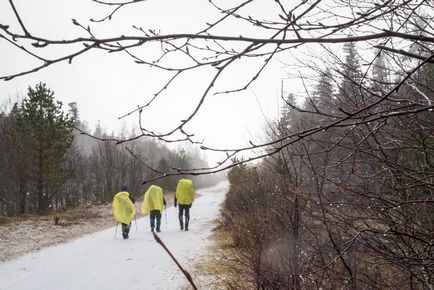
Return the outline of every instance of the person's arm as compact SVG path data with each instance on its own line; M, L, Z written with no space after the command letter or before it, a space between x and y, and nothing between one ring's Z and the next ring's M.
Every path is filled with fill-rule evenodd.
M163 203L165 207L167 203L166 202L165 198L163 196Z
M133 204L135 204L135 200L136 201L134 197L133 196L129 196L129 197Z

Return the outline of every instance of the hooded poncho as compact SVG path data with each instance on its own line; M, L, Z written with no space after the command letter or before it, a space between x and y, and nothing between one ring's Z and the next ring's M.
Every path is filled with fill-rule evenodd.
M144 200L142 205L141 210L143 214L146 214L153 210L158 210L162 213L164 206L163 197L163 193L162 188L154 185L152 185L146 192L144 198Z
M128 224L130 224L135 214L135 208L132 202L129 197L129 193L125 191L121 191L115 195L112 205L114 211L114 215L116 220L121 223Z

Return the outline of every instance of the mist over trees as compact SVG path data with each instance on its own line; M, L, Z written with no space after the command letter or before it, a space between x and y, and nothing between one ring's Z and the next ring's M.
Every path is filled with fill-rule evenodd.
M117 144L116 139L126 139L131 132L123 131L117 135L107 133L98 125L92 133L79 117L79 109L76 103L69 103L69 113L62 112L62 103L55 100L54 92L41 83L33 88L29 86L27 96L21 103L16 103L8 110L4 109L0 114L0 184L2 189L0 193L1 214L6 216L27 213L43 213L95 203L110 202L123 183L127 185L131 194L138 198L143 195L148 185L142 183L164 172L176 172L176 168L192 168L196 166L208 166L197 150L187 148L171 149L163 143L144 139L129 142L127 146ZM175 191L179 176L169 176L155 182L166 190ZM205 178L188 176L194 180L197 187L207 186L217 181L218 177ZM94 138L81 133L93 134ZM102 141L97 138L108 140Z
M246 162L261 159L273 153L266 150L270 143L276 144L283 141L282 146L287 146L317 132L333 127L347 126L349 122L384 119L392 117L380 108L385 102L393 99L395 93L409 87L424 64L433 63L432 44L433 44L432 5L427 0L349 1L336 0L318 1L276 1L265 4L261 1L252 0L229 3L222 1L208 1L206 5L214 10L207 19L186 31L178 32L176 24L160 29L145 21L143 17L134 18L135 23L128 23L128 12L135 16L140 7L146 13L152 13L154 8L161 14L160 6L148 0L106 2L93 0L80 4L95 11L96 17L71 18L70 24L74 31L65 31L61 38L47 36L31 29L34 19L24 19L26 5L21 6L10 0L7 6L9 23L1 23L0 32L3 40L14 52L23 53L35 62L20 70L9 69L0 76L1 80L10 81L28 74L32 74L59 63L72 62L91 52L105 52L108 60L116 55L123 55L132 63L146 71L157 71L162 74L161 83L143 104L136 107L123 117L135 115L139 121L176 82L185 82L192 86L197 87L197 75L204 71L209 72L193 105L187 109L184 116L163 132L156 132L144 124L130 140L148 137L167 142L188 142L200 145L202 150L222 153L222 160L215 166L193 170L183 169L182 173L206 174L224 170L236 165L229 161L234 158ZM189 126L206 104L205 100L214 95L241 93L260 81L263 74L271 66L286 59L299 60L291 63L291 78L303 79L303 85L308 91L314 77L329 64L329 74L343 80L338 83L334 77L333 86L342 93L334 97L341 99L342 104L329 122L312 128L306 128L294 135L283 135L271 142L245 142L249 144L228 149L206 145L200 136L195 136L194 127ZM423 101L430 97L418 88L414 108L397 106L395 114L409 114L432 109L432 103ZM233 87L226 87L225 78L232 78L239 68L248 68L242 73L244 81L236 81ZM160 18L176 22L183 13L168 14L162 13ZM374 75L382 80L371 86L370 78ZM255 151L256 155L243 159L244 152ZM346 54L344 58L336 54L342 45ZM359 56L354 44L360 44L361 52ZM124 33L111 29L119 25ZM386 79L386 70L391 78ZM54 55L53 50L60 52Z

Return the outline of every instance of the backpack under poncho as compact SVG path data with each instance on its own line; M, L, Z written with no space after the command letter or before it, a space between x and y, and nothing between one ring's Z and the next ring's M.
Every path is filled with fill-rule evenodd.
M158 210L162 213L164 206L163 197L163 193L162 188L154 185L152 185L146 192L144 198L144 200L142 205L141 210L143 214L146 214L153 210Z
M121 223L128 224L130 224L135 214L135 209L134 205L129 197L129 193L125 191L123 191L116 194L113 200L112 206L114 211L114 215L116 220Z
M195 197L195 193L192 180L188 179L180 179L178 183L176 191L176 198L179 204L184 205L191 205L193 202Z

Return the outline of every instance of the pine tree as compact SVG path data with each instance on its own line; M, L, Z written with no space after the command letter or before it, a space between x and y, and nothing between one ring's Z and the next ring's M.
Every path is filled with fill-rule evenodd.
M281 111L281 115L279 123L279 130L282 135L288 134L287 133L293 128L295 124L296 118L295 116L297 112L296 111L292 106L296 106L296 102L295 95L291 93L289 93L284 103Z
M330 70L328 69L320 73L319 79L314 89L311 99L305 101L305 106L309 111L318 113L311 116L312 122L316 125L330 119L328 116L334 113L333 102L333 87Z
M390 71L387 67L384 54L380 51L379 51L376 58L375 59L373 66L372 75L373 73L373 87L376 92L383 93L387 92L388 85L390 76Z
M17 120L18 131L21 134L25 149L25 153L29 160L31 169L29 171L34 210L39 213L47 211L61 185L68 179L68 173L64 167L64 163L73 140L72 130L74 123L74 119L62 111L62 103L54 100L54 92L48 88L43 83L39 83L33 88L29 86L28 91L27 98L23 100L22 107L18 115Z
M331 73L329 69L325 70L327 71L321 72L319 81L315 89L314 96L315 100L315 104L320 107L327 111L331 111L333 109L332 107L332 103L333 87L331 79Z
M341 71L342 77L342 81L339 88L339 95L338 93L339 104L338 105L346 111L350 112L365 105L365 97L362 90L360 89L363 85L363 81L360 64L359 60L360 58L357 52L356 44L352 42L349 42L344 45L345 62L342 65Z
M17 119L21 112L21 108L15 102L8 117L9 121L8 126L4 129L4 133L7 138L7 143L9 148L6 149L8 160L4 165L10 173L10 180L12 180L15 198L17 204L16 208L13 212L25 213L28 206L28 199L27 195L29 182L28 178L29 172L29 160L24 152L25 146L22 141L22 137L17 128Z

